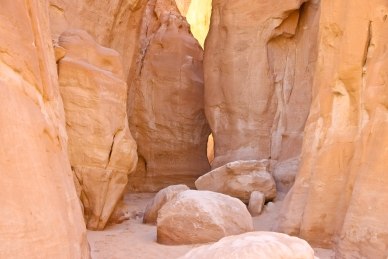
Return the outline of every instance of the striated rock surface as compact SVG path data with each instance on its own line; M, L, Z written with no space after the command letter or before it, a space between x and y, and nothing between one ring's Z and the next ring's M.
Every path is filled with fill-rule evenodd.
M159 212L157 220L157 242L162 244L171 245L196 244L202 243L215 242L226 236L240 234L254 230L252 219L245 205L239 200L226 195L207 191L196 191L190 190L181 193L173 200L165 204Z
M318 1L307 2L303 0L283 0L275 4L266 0L254 1L232 1L212 0L213 9L209 34L206 41L204 62L205 76L205 112L215 140L215 158L212 165L213 169L237 160L252 160L271 159L271 172L275 169L278 163L300 157L304 126L309 112L311 97L311 87L315 70L317 47ZM291 179L296 173L295 169L288 171Z
M0 154L1 158L0 167L0 258L14 259L25 258L44 259L48 258L69 259L85 259L90 258L89 246L86 237L86 230L77 196L74 187L67 149L63 104L59 92L54 54L50 36L48 18L48 2L43 0L16 0L12 1L0 1Z
M203 94L203 69L202 65L203 51L190 32L189 26L184 17L181 16L174 2L162 0L150 0L147 5L141 34L146 36L141 42L141 48L139 52L137 73L130 88L128 103L129 107L130 129L138 145L139 162L136 171L130 181L130 190L141 191L157 191L172 184L184 184L194 188L194 180L211 169L206 155L207 141L210 131L204 113Z
M68 151L71 164L79 185L79 194L85 209L85 216L88 228L102 230L116 205L123 196L128 179L128 174L134 171L137 161L136 144L129 131L126 113L126 101L127 85L124 80L123 69L120 57L116 51L101 47L95 43L91 36L84 31L76 30L70 30L65 32L60 36L58 45L67 50L65 57L58 62L59 84L64 104L66 117L66 128L69 139Z
M248 210L252 216L253 217L261 215L262 212L264 207L265 201L265 195L262 193L258 191L253 191L250 196L248 207Z
M203 246L193 249L179 259L189 258L190 259L225 259L223 258L238 259L242 258L249 259L259 258L262 259L314 259L314 251L307 242L301 239L283 234L270 232L253 232L224 238L214 244Z
M175 186L170 186L165 188L158 192L150 204L148 204L145 210L143 219L143 223L146 224L156 224L157 219L159 210L168 202L172 200L180 193L184 191L191 190L185 185L173 185Z
M213 170L197 179L195 183L197 190L207 190L221 193L235 197L241 200L245 203L248 203L252 192L255 191L259 191L263 193L266 201L270 201L276 197L276 185L274 179L268 171L269 164L267 160L258 161L253 160L249 161L240 161L232 162Z
M128 1L116 0L104 1L98 0L91 2L87 0L49 0L50 4L50 26L53 39L57 40L60 35L65 31L71 29L79 29L88 32L97 43L102 46L111 48L117 51L123 57L124 75L126 79L132 77L132 72L131 68L135 67L136 57L136 52L139 44L141 23L146 4L148 0L134 0Z
M295 184L285 201L277 230L301 237L314 246L329 247L334 246L337 258L386 258L388 254L388 225L386 224L388 195L388 179L386 175L386 164L388 136L387 89L387 74L388 64L386 31L388 31L388 3L384 1L350 1L321 2L321 9L318 68L315 76L313 102L306 128L300 167Z

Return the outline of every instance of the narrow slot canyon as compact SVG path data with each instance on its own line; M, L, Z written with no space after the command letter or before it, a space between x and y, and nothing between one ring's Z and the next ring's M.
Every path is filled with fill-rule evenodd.
M217 0L0 0L0 175L0 259L122 259L126 258L147 259L234 259L388 259L388 227L386 223L388 195L386 123L388 124L387 95L387 68L388 2L381 0L283 0L279 1Z

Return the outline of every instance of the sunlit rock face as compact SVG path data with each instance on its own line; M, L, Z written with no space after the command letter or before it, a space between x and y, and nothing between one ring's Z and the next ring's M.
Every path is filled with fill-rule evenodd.
M204 43L209 31L210 22L212 7L212 0L191 0L191 3L188 9L186 16L187 20L190 25L191 31L203 48Z
M137 163L137 146L129 131L126 111L127 85L124 80L123 69L120 56L116 51L102 47L95 43L92 37L84 31L78 30L70 30L63 33L59 38L58 45L67 51L65 55L58 63L59 83L61 94L63 99L66 117L66 128L69 138L68 151L71 165L78 181L79 195L85 208L85 216L88 229L103 229L116 205L124 194L129 174L134 171Z
M128 104L130 129L138 145L139 162L136 172L130 180L130 189L140 191L156 191L173 184L185 184L190 187L194 187L194 182L197 178L210 170L210 166L207 157L207 141L210 131L204 112L203 66L202 68L203 50L190 32L189 25L179 12L174 2L158 0L149 1L143 18L141 47L139 51L137 73L130 88Z
M213 0L213 9L210 30L205 46L205 109L215 142L215 157L211 168L216 168L230 162L240 160L256 160L267 159L271 160L271 172L280 166L277 179L278 191L287 192L293 183L301 150L304 126L309 112L311 97L312 80L315 70L317 33L318 5L313 2L303 4L303 0L284 0L276 4L266 1L231 1ZM281 167L289 169L284 175ZM296 166L287 166L296 162Z
M277 230L302 237L314 246L334 247L336 251L336 258L386 258L388 253L388 225L386 224L388 195L388 179L386 175L386 167L388 152L386 147L388 142L387 82L388 57L386 53L388 24L386 20L388 15L388 2L376 0L368 1L321 1L321 17L319 27L319 55L313 90L313 101L306 128L300 167L294 187L285 200Z
M70 259L90 258L89 246L86 237L86 230L80 206L73 183L73 178L67 152L64 110L58 87L56 65L49 31L48 2L43 0L16 0L12 1L0 1L0 147L1 158L0 167L1 180L0 185L0 258L14 259L25 258L43 259L47 258Z

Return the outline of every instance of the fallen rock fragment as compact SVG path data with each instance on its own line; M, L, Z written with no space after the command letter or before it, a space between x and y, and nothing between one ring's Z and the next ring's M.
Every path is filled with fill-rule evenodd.
M258 191L255 191L251 193L251 195L249 201L248 209L250 213L253 217L261 215L262 212L264 207L265 199L265 195L262 193Z
M240 200L223 194L207 191L198 191L190 190L181 193L173 200L165 204L159 212L157 220L157 242L161 244L170 245L200 244L202 243L215 242L226 236L242 234L243 233L253 231L253 221L245 205Z
M159 210L168 202L172 200L180 193L184 191L191 190L185 185L174 185L165 188L158 192L150 204L148 204L144 213L143 223L146 224L156 224L157 219Z
M235 236L226 237L214 244L193 249L179 259L191 258L189 259L222 259L226 258L231 259L238 259L240 258L249 259L253 258L268 259L319 259L314 256L314 251L307 242L301 239L284 234L271 232L253 232Z
M276 185L274 179L268 171L269 164L268 160L251 160L247 161L238 161L229 163L221 167L215 169L197 179L195 183L198 190L206 190L223 193L239 199L248 204L250 196L253 191L261 191L265 196L265 200L268 201L273 200L276 196Z

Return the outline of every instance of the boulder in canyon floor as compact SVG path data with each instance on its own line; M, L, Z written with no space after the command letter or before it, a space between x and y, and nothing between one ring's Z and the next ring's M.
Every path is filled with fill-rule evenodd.
M206 190L223 193L239 199L248 204L250 196L253 191L261 191L265 196L266 201L273 200L276 196L276 185L274 179L268 171L269 164L268 160L250 160L248 161L238 161L229 163L221 167L215 169L199 178L195 183L198 190Z
M249 232L254 230L252 219L245 205L240 200L223 194L207 191L198 191L190 190L181 193L173 200L165 204L159 212L157 220L157 242L161 244L170 245L198 244L202 243L215 242L226 236L242 234L242 233Z
M157 219L159 210L168 202L172 200L180 193L184 191L191 190L185 185L174 185L165 188L158 192L150 204L147 205L144 215L143 222L145 224L156 224Z
M237 258L252 259L256 258L265 259L314 259L314 251L305 240L279 233L269 232L253 232L235 236L226 237L214 244L200 247L192 250L179 259L191 258L189 259L200 259L204 258L209 259L222 259L226 258L231 259L239 259Z
M262 212L264 207L265 201L265 195L262 193L258 191L255 191L251 193L251 195L249 201L248 209L251 214L253 217L261 215Z

